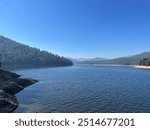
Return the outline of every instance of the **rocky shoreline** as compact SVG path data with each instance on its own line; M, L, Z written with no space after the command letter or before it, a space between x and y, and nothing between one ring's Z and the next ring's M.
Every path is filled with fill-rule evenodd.
M20 78L20 75L7 71L0 69L0 113L9 113L14 111L18 106L17 98L15 97L15 93L16 94L22 90L26 87L35 83L39 81L31 79L30 78L26 79Z

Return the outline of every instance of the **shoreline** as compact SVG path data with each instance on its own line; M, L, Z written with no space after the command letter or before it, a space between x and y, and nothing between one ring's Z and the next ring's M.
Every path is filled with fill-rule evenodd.
M138 66L134 66L134 68L145 69L150 69L150 66L142 66L136 65Z
M15 95L16 94L22 90L26 87L34 84L39 81L33 79L27 78L23 79L25 78L20 78L20 75L19 75L15 73L0 69L0 113L8 113L12 112L18 107L18 103L17 99Z

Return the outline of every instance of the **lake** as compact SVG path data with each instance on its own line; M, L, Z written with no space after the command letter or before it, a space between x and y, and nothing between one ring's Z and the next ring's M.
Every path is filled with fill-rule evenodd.
M36 69L20 70L14 72L20 74L24 78L31 78L39 80L39 82L26 88L22 91L16 95L19 103L18 109L14 112L23 112L28 113L32 112L37 113L118 113L122 113L126 112L129 113L133 113L150 112L150 70L138 69L134 68L131 66L74 66L70 67L45 68Z

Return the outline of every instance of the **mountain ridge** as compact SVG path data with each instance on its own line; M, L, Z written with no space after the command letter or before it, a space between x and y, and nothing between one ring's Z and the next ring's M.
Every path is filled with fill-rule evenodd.
M142 53L130 56L124 57L115 58L111 59L104 60L90 61L85 61L79 63L81 64L110 64L125 65L139 65L140 61L144 58L150 58L150 52L144 52Z
M34 67L38 66L39 67L47 67L64 66L69 66L73 65L73 63L72 61L68 59L54 54L49 52L38 49L34 47L31 47L22 43L20 43L16 41L12 40L1 35L0 36L0 53L2 56L2 65L3 67L8 66L30 66Z
M76 58L66 57L69 59L73 61L73 63L77 64L82 62L93 61L102 60L106 60L106 58L97 57L93 58Z

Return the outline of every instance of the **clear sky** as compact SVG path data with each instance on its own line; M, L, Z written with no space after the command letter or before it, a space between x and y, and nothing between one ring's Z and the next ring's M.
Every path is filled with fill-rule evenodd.
M15 40L22 42L31 46L35 47L68 57L102 57L111 58L131 55L139 53L146 51L150 51L150 0L0 0L0 34Z

